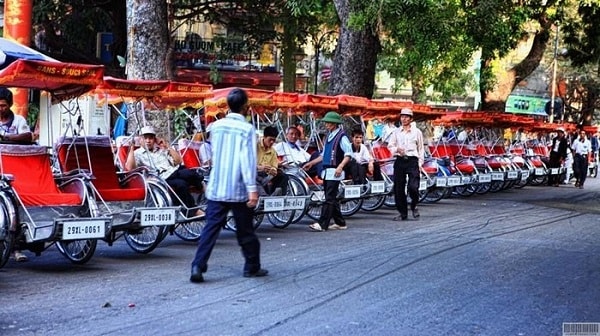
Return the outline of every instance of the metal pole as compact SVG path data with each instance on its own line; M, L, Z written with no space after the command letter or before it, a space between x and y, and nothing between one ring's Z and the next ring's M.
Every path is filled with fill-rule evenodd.
M317 41L317 43L315 46L315 60L314 79L314 84L313 93L316 94L318 93L318 79L319 63L320 45Z
M559 32L559 26L557 26L556 34L555 38L553 66L552 83L551 93L550 112L549 122L552 123L554 122L554 110L555 106L556 88L557 61L558 46ZM562 119L562 114L561 117Z

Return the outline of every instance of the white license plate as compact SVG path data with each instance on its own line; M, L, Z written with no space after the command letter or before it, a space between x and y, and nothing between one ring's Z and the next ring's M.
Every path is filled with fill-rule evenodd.
M478 182L481 183L487 183L491 182L492 178L490 174L481 174L483 175L478 175Z
M447 184L447 179L443 177L436 177L436 186L439 187L445 187Z
M461 177L448 177L447 181L447 185L450 186L454 186L461 185Z
M359 198L361 194L361 186L346 186L344 189L344 198Z
M284 206L284 210L303 210L305 207L306 197L302 196L297 196L299 197L287 197L284 199L285 203Z
M377 181L375 182L371 182L371 193L375 193L373 194L380 193L384 193L385 191L385 183L381 181Z
M472 180L471 176L463 176L461 180L462 184L470 184Z
M560 169L558 168L551 168L551 170L550 174L553 175L558 175L560 171Z
M425 179L421 179L420 182L419 186L419 190L426 190L427 188L428 181Z
M93 239L91 238L104 238L106 233L105 232L105 221L103 220L101 221L71 221L63 223L62 238L64 240Z
M492 180L497 181L503 181L504 179L504 173L497 172L493 172L492 175Z
M317 190L319 191L313 191L313 193L311 199L312 200L318 202L324 202L325 200L325 192L321 190Z
M141 226L169 225L175 224L176 217L175 213L175 209L146 209L140 211Z
M285 199L282 197L264 197L263 199L262 197L263 203L263 208L265 212L273 212L280 211L284 210L285 203Z
M508 179L517 179L518 177L518 172L516 171L509 171L507 174Z
M545 175L545 169L541 168L536 168L535 171L535 175L537 176L541 176Z
M521 179L527 179L529 176L529 171L525 170L524 170L522 171L521 172Z

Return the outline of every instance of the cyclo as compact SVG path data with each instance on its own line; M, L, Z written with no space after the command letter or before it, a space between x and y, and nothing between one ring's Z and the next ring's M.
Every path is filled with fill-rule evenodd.
M52 245L56 245L59 251L73 263L82 264L88 261L94 254L98 239L104 239L111 231L111 218L107 216L100 216L94 193L90 187L88 176L81 174L66 175L54 174L51 168L51 157L47 147L38 145L1 144L0 151L0 237L4 251L0 251L0 267L6 263L13 245L18 242L20 248L27 249L38 255ZM12 63L0 72L0 85L44 90L50 94L42 94L41 105L42 109L50 104L50 99L59 100L80 95L93 87L101 81L103 70L102 66L95 66L47 61L21 60ZM70 74L59 77L55 75L60 73ZM52 75L48 75L48 69L53 70Z
M151 169L144 167L129 171L117 171L111 140L106 136L77 136L61 138L56 145L57 158L61 169L67 173L88 174L92 177L92 191L99 200L99 212L113 218L113 229L105 239L110 245L123 236L128 244L135 252L148 253L155 249L168 232L168 227L176 224L181 213L181 207L173 205L167 184ZM155 96L166 90L169 81L134 81L105 77L103 83L96 88L96 93L106 105L116 97L135 97L130 105L138 106L142 98ZM135 110L127 115L135 115Z

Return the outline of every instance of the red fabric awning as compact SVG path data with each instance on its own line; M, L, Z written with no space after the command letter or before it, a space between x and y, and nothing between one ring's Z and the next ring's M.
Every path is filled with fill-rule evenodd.
M206 115L210 116L214 116L220 112L224 113L228 111L227 100L227 96L235 87L230 87L228 88L213 90L213 97L205 100L206 111ZM244 88L248 96L248 105L256 111L254 112L263 112L264 108L272 105L272 97L273 93L272 91L255 89L248 88Z
M43 90L52 93L53 97L60 100L78 96L94 88L102 82L104 71L104 67L99 65L92 65L20 59L12 63L0 71L0 85L11 87L17 87Z
M154 98L155 103L165 107L175 108L183 106L201 107L205 99L213 96L212 86L207 84L176 82L171 81L159 97Z

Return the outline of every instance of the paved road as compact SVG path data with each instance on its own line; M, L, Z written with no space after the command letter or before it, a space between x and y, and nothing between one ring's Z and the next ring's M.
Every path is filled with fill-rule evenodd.
M360 212L349 219L349 230L320 233L307 232L305 223L281 231L264 224L259 230L263 251L263 265L271 271L270 277L250 279L241 277L241 256L232 232L224 232L215 249L204 284L189 284L189 265L196 246L169 236L156 251L148 255L134 254L122 240L110 248L102 242L93 259L84 266L73 266L53 248L27 263L10 262L0 273L0 335L498 335L561 335L562 322L600 322L600 221L598 203L599 182L591 178L586 189L534 187L469 198L446 199L436 204L421 206L421 219L393 223L394 210L382 209L374 213Z

